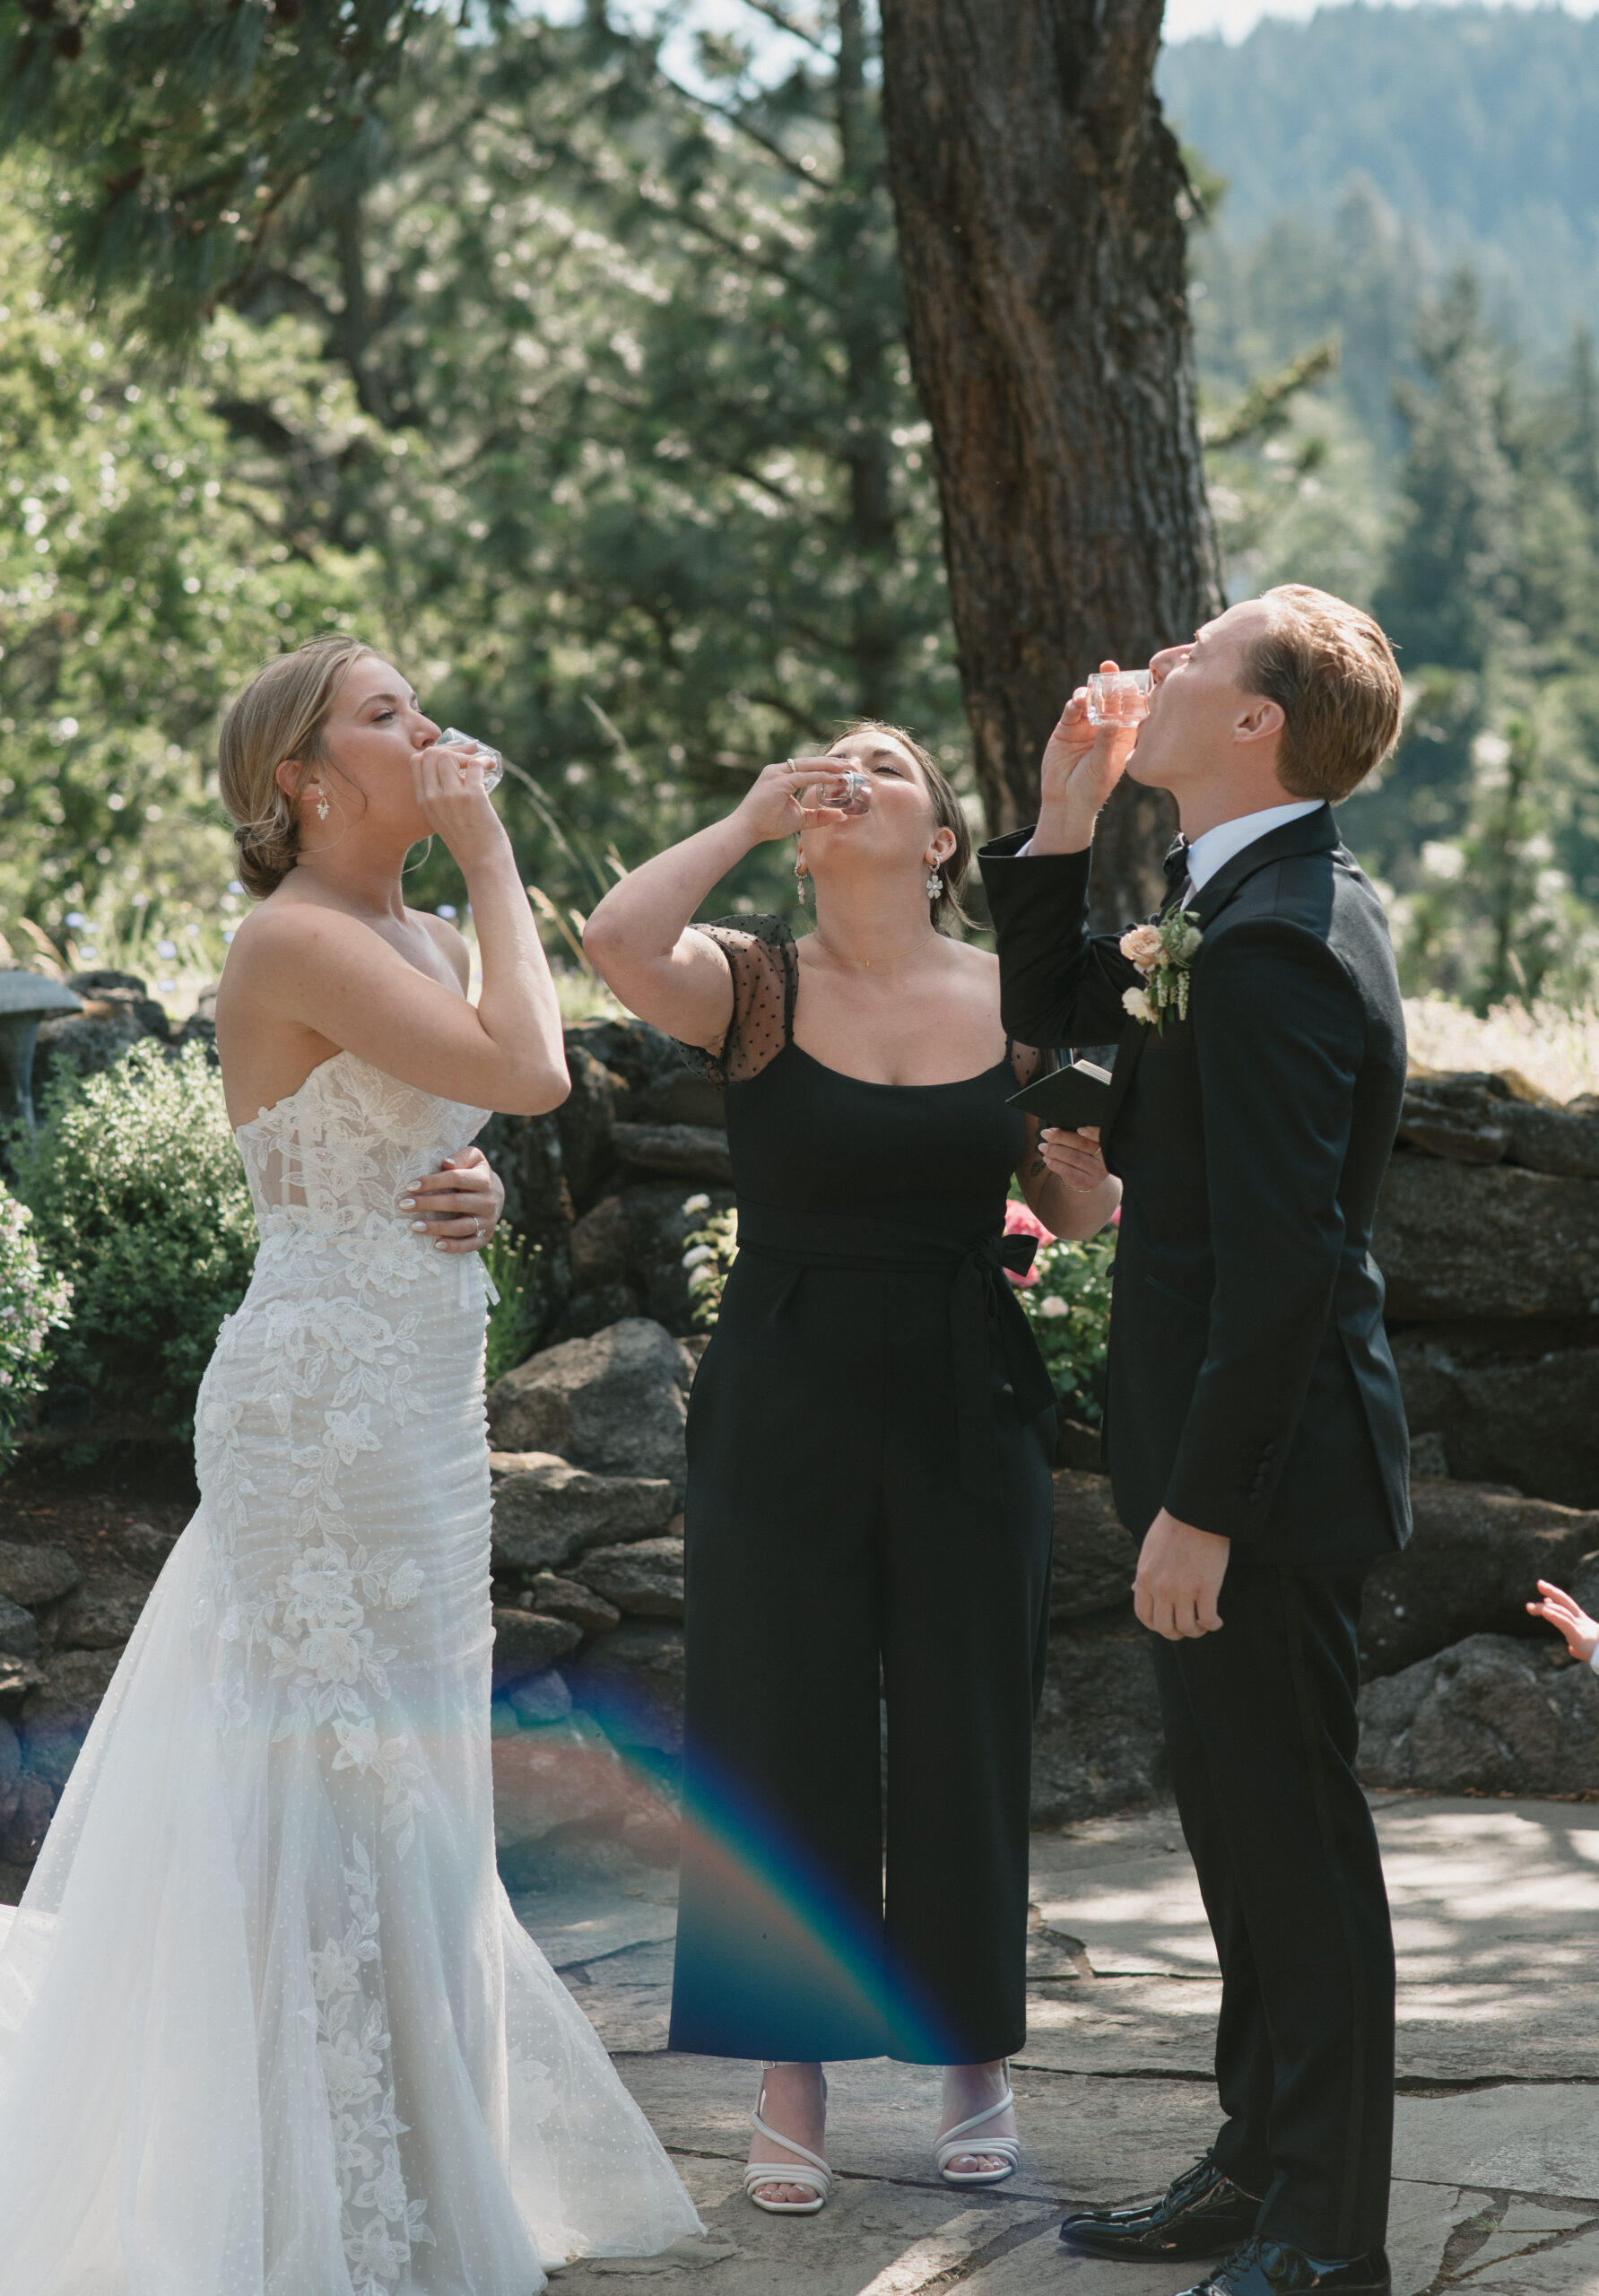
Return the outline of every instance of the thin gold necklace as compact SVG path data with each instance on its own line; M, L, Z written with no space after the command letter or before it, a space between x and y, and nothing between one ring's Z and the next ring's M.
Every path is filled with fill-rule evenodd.
M929 943L941 937L932 927L914 944L885 959L852 961L834 953L818 926L812 935L823 948L830 961L841 964L847 970L870 970L896 963L925 948Z

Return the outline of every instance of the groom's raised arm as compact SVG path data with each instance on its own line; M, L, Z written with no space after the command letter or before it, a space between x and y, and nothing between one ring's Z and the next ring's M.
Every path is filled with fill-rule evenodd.
M1208 1342L1165 1493L1166 1509L1181 1522L1247 1544L1260 1541L1332 1311L1345 1228L1338 1194L1352 1122L1356 1078L1365 1048L1365 1012L1352 983L1325 943L1295 926L1265 918L1218 932L1198 956L1192 978L1191 1022L1199 1070L1214 1267Z
M978 856L995 927L1001 972L1001 1015L1007 1032L1020 1042L1039 1046L1111 1043L1118 1039L1128 1019L1121 998L1125 988L1141 985L1142 976L1120 951L1117 937L1090 935L1087 925L1087 901L1091 851L1022 854L1033 832L1025 829L989 843Z

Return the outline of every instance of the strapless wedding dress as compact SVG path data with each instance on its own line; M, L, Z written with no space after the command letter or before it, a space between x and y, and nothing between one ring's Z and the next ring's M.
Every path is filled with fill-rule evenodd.
M197 1404L198 1507L145 1607L72 1776L23 1901L0 1935L0 2292L15 2296L534 2296L547 2268L584 2254L647 2255L700 2228L690 2198L580 2011L514 1917L494 1867L490 1740L490 1496L482 1374L486 1287L477 1258L437 1253L395 1208L404 1185L470 1141L485 1114L403 1085L346 1052L238 1134L262 1233L249 1293L222 1331Z

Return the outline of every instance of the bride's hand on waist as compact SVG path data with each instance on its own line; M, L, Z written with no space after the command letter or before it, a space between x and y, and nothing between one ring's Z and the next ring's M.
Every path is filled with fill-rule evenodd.
M504 1185L481 1150L474 1145L446 1160L438 1170L412 1182L399 1200L399 1211L408 1218L413 1231L431 1237L436 1249L456 1254L476 1252L486 1244L503 1211Z

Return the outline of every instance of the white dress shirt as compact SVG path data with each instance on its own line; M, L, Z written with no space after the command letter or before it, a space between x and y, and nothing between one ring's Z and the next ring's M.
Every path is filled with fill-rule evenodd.
M1324 800L1292 801L1243 815L1216 825L1193 840L1188 848L1187 873L1190 890L1196 892L1236 854L1278 827L1309 815L1320 809ZM1026 857L1033 852L1031 838L1014 857Z
M1323 800L1290 802L1245 814L1218 824L1193 839L1188 847L1187 871L1190 886L1197 893L1235 855L1277 828L1320 811Z

